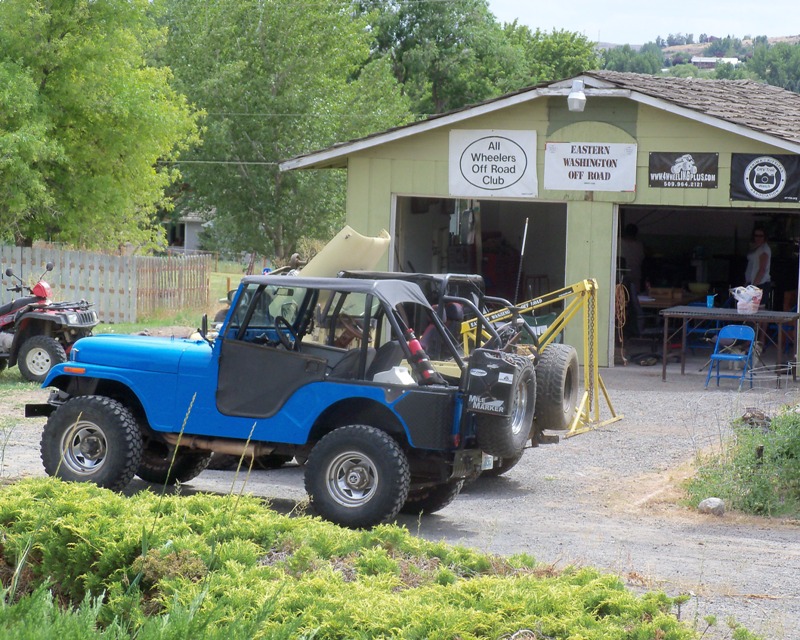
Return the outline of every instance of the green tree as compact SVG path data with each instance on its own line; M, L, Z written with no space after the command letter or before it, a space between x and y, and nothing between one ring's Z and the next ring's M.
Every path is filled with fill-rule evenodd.
M746 65L739 65L735 66L729 63L721 63L715 66L713 78L718 79L726 80L749 79L756 79L753 73L749 72Z
M213 215L209 234L217 247L285 258L295 251L300 238L329 238L344 219L344 173L332 170L280 173L277 163L290 157L402 123L408 120L408 105L392 76L389 60L368 61L371 38L365 19L355 18L336 3L298 3L292 0L160 0L169 37L162 59L173 69L179 88L204 111L204 144L181 163L186 185L178 206Z
M637 52L627 45L610 49L603 52L603 68L608 70L650 74L658 74L665 65L662 49L655 43L647 43Z
M486 0L451 0L447 2L408 2L376 0L362 0L357 3L361 14L368 16L374 32L373 59L387 58L391 61L395 76L410 99L414 112L420 115L439 113L493 97L502 92L497 86L508 87L522 72L518 51L506 44L500 25L489 11Z
M740 38L728 36L727 37L718 39L709 43L704 52L704 56L715 57L735 57L747 54L747 49Z
M523 75L510 90L522 88L526 86L571 77L584 71L598 68L599 62L594 43L581 34L562 30L555 30L550 33L546 33L538 29L532 32L529 27L514 22L504 24L504 32L508 42L518 48L522 53L524 64L522 71Z
M791 44L782 42L774 45L761 44L755 47L752 58L746 62L746 70L765 82L771 85L782 87L791 91L800 92L800 44Z
M698 67L692 64L682 63L674 66L670 69L669 74L672 77L680 77L684 78L691 77L700 77L703 75Z
M593 44L580 34L564 31L548 33L513 22L501 26L490 12L486 0L450 0L446 2L408 2L376 0L359 0L360 13L368 16L374 37L372 59L389 59L395 76L411 100L414 112L419 115L439 113L459 108L542 82L564 78L598 66Z
M53 199L43 173L36 168L41 163L56 161L59 157L59 147L48 135L47 120L39 113L37 87L30 74L18 65L3 61L0 64L0 217L2 221L0 228L0 242L14 242L25 237L25 227L32 212L51 205Z
M167 186L178 177L174 170L157 168L157 161L171 159L196 138L196 121L184 99L170 87L170 70L146 65L145 58L162 37L150 13L149 0L1 0L0 5L0 123L0 239L22 243L43 237L89 247L116 247L125 242L141 245L158 241L163 235L157 216Z

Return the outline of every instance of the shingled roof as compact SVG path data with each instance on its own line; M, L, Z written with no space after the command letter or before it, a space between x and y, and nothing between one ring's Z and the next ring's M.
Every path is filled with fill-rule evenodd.
M693 78L659 77L650 75L607 71L594 71L583 74L627 89L678 105L685 108L785 140L800 143L800 94L777 87L750 80L717 80Z
M453 126L467 119L502 109L509 106L545 97L567 95L574 79L584 80L586 87L585 92L590 102L593 98L622 97L649 104L654 107L701 120L708 124L772 144L791 152L800 153L800 94L751 80L716 80L696 78L678 78L609 71L588 71L576 77L526 88L483 102L347 142L338 143L324 150L297 156L280 164L281 170L315 167L345 167L348 154L367 148L444 126Z

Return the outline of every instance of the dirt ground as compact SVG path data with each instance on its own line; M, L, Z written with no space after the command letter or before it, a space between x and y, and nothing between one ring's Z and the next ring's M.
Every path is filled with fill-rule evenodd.
M501 478L482 479L469 486L450 506L429 517L402 516L398 522L417 535L505 555L522 552L560 568L570 565L592 566L620 575L634 589L660 589L672 596L684 593L692 596L681 610L681 618L704 630L703 616L716 615L719 627L703 638L731 638L726 620L731 617L769 640L800 640L800 523L727 513L721 517L701 514L682 505L682 480L691 475L698 452L718 450L728 433L730 418L743 414L745 407L758 407L770 413L800 401L800 385L789 378L757 377L754 389L738 392L732 380L704 389L705 376L692 361L683 377L677 365L670 364L667 382L661 380L661 367L618 367L600 370L614 408L621 419L558 443L527 451L518 465ZM32 385L0 396L3 453L0 474L2 480L44 475L39 457L38 443L44 419L23 419L24 402L42 402L48 393ZM247 479L228 471L207 471L183 487L182 491L245 491L271 499L280 510L304 509L303 468L290 464L281 470L253 472ZM601 401L602 420L611 416L608 407ZM135 491L147 486L136 480L130 490ZM14 370L3 373L3 379L16 374Z

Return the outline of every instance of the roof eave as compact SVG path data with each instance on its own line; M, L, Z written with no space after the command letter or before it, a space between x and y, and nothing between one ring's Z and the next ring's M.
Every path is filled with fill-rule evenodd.
M630 99L635 101L718 129L756 141L771 145L792 153L800 153L800 144L768 134L707 114L685 107L680 106L665 100L631 90Z
M573 80L580 79L585 83L584 92L588 99L602 97L625 98L756 141L762 142L793 153L800 153L800 144L768 134L652 96L632 89L624 88L606 80L588 75L582 75L538 87L409 125L393 130L287 160L279 164L280 171L303 169L347 168L349 155L411 136L450 126L513 106L545 97L567 96L571 90Z
M343 168L347 166L347 156L384 144L415 135L454 125L467 120L543 97L562 95L567 96L570 90L568 86L559 87L558 83L545 87L536 88L511 95L451 113L415 123L381 134L360 139L331 148L289 159L279 164L279 170L285 171L314 168ZM631 93L627 90L618 89L626 94Z

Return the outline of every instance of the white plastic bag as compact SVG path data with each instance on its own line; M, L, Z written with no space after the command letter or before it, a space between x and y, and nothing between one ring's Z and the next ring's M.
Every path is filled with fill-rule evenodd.
M731 290L731 293L737 301L737 312L743 314L755 314L759 309L763 293L761 289L753 285L749 285L745 287L737 287Z

